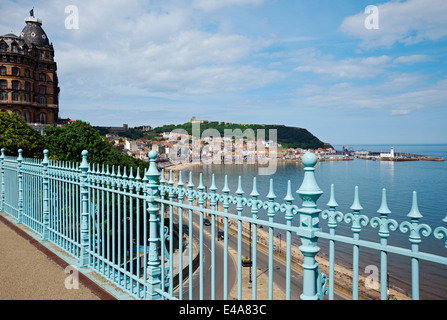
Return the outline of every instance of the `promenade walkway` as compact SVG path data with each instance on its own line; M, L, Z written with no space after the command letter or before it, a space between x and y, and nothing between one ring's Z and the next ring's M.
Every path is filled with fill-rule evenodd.
M79 285L77 289L67 289L66 284L72 287L70 269L65 269L73 262L68 259L62 259L60 254L56 254L59 248L47 242L41 243L29 234L33 231L24 231L28 229L23 224L19 226L12 222L7 214L0 212L0 300L113 300L122 299L127 300L134 299L105 279L93 272L86 269L79 270ZM183 251L184 269L186 272L189 267L188 263L189 253L187 248ZM174 274L178 274L178 254L174 254ZM199 255L195 247L193 256L196 260Z
M69 264L51 251L41 243L32 237L20 227L7 219L5 214L0 213L0 300L113 300L115 298L100 287L94 282L80 272L79 275L79 289L67 289L65 285L68 274L65 273L65 269Z

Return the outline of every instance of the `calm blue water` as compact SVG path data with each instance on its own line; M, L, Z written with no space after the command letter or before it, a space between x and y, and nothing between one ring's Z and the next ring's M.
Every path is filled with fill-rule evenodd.
M371 218L378 215L377 211L381 203L382 187L387 189L388 206L392 212L389 217L401 222L408 220L406 216L411 208L413 190L418 193L419 209L423 217L419 222L429 224L433 229L438 226L447 226L442 220L447 214L447 162L418 161L402 162L387 162L356 159L352 161L319 162L316 166L316 176L318 184L324 192L318 202L320 209L325 209L329 198L331 184L335 185L336 200L339 205L338 210L344 213L348 213L353 200L355 186L359 186L360 202L364 209L361 213ZM248 199L251 192L253 177L257 177L257 185L261 200L266 200L269 182L272 178L277 202L282 203L286 193L287 180L291 181L297 206L302 203L295 192L301 185L304 173L302 163L292 161L278 161L276 174L269 176L258 176L258 169L256 165L204 165L191 168L197 186L199 173L203 173L205 185L210 186L211 174L215 174L217 187L221 190L224 184L224 176L228 175L229 185L233 195L237 187L238 176L242 176L242 187ZM420 286L422 299L447 299L447 267L420 262ZM395 152L419 154L447 158L447 144L440 145L350 145L355 150L365 150L381 152L388 152L394 146ZM409 282L411 276L410 259L389 254L389 262L390 284L398 289L411 293ZM447 256L447 250L444 246L445 239L437 240L432 235L428 238L424 238L419 250ZM364 271L367 265L373 264L380 268L379 252L361 249L360 272ZM352 256L352 247L337 244L336 262L350 267ZM396 231L391 234L388 243L394 245L409 248L408 234ZM364 227L360 235L361 239L379 241L378 230L369 226ZM336 229L337 234L352 236L351 225L343 222ZM319 244L323 257L327 252L327 243L322 240ZM278 212L275 218L275 222L285 222L284 213ZM327 232L326 220L321 220L321 227ZM259 218L267 219L266 213L260 212ZM342 146L334 146L337 150L341 150ZM300 244L297 237L293 242ZM249 215L249 209L244 212Z

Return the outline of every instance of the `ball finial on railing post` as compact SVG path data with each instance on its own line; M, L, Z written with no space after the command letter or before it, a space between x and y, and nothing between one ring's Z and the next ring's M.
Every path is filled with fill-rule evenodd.
M155 150L153 150L148 153L148 154L150 162L149 163L149 168L147 173L149 180L150 183L151 181L156 183L158 178L160 175L160 174L157 168L156 161L158 154Z
M82 161L80 167L81 170L85 168L88 169L88 166L89 168L87 157L88 159L88 154L89 154L87 150L83 150L81 154L82 156Z
M44 156L44 160L43 158L42 164L47 165L49 164L49 150L45 149L43 152Z
M301 186L297 192L303 201L303 207L310 208L316 208L316 202L323 193L319 187L316 181L315 176L315 166L318 160L315 154L311 153L306 153L302 158L302 162L305 168L304 167L305 172L303 181Z

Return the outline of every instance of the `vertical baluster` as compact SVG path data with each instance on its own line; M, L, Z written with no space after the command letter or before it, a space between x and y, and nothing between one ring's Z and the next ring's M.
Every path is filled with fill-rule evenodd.
M242 298L242 222L239 218L238 221L238 285L238 299L241 300ZM238 181L238 187L236 191L237 197L237 205L236 209L238 214L238 217L242 217L243 205L244 205L243 196L244 192L242 189L242 185L241 176L239 176ZM225 238L226 243L228 241L226 235ZM227 268L225 271L227 272Z
M253 274L250 274L250 279L252 282L252 300L257 300L257 224L255 221L253 224L252 239L253 237L252 249L253 253L252 262L252 267L250 267L250 272ZM250 195L252 198L252 202L251 210L252 216L254 220L258 219L258 209L260 201L258 199L259 194L257 190L256 176L253 179L253 186L252 191Z
M212 212L211 231L211 299L215 301L215 252L216 254L215 245L215 216L214 212L216 211L217 197L217 193L216 195L217 188L215 182L215 176L213 173L212 178L212 183L210 189L211 193L211 197L210 202L212 208L213 214Z
M360 215L360 211L364 208L360 205L359 196L358 186L356 186L355 189L354 201L350 209L353 210L353 214L349 213L345 215L345 221L348 223L352 222L351 230L353 233L353 237L354 241L358 241L360 239L361 225L366 226L370 220L366 216ZM352 294L353 300L358 300L359 273L359 245L355 244L353 246L353 290Z
M174 255L174 249L173 236L174 238L173 229L174 222L173 219L174 217L173 210L174 212L172 203L169 207L169 256L170 254L169 261L170 276L169 283L169 291L170 295L173 295L173 285L174 267L173 263ZM170 176L168 184L169 184L169 198L170 202L173 202L174 198L174 186L173 173L171 169L170 172Z
M417 192L413 192L412 206L410 211L407 217L409 217L411 222L410 223L406 221L401 223L400 230L405 233L410 229L410 235L411 251L415 253L419 252L419 245L421 241L420 233L425 236L429 236L431 233L431 229L428 225L419 223L419 220L423 217L419 210L418 206L417 197ZM414 257L411 258L412 282L412 300L419 300L419 259Z
M160 241L160 246L161 274L162 278L161 285L161 289L164 293L165 289L165 278L166 274L165 259L166 259L165 254L165 234L164 230L165 226L165 204L161 202L160 215L160 231L159 231L161 242ZM165 199L166 190L165 185L166 181L165 180L165 174L164 169L162 169L159 182L160 184L160 197L161 199Z
M204 211L200 210L199 223L200 227L200 231L199 238L200 238L199 243L200 248L199 249L199 272L200 300L204 300L204 285L203 258L204 260L203 252L204 248L203 241L203 217L203 212ZM198 188L199 192L198 196L199 198L198 202L201 209L205 208L204 207L204 200L206 196L207 195L203 192L205 188L203 184L203 177L201 172L200 174L200 179Z
M269 251L268 263L269 267L268 292L268 299L273 301L273 276L274 264L273 266L274 260L274 228L271 226L269 226ZM273 209L273 203L276 197L273 190L273 179L270 179L270 185L269 192L267 196L268 202L269 202L267 215L268 215L270 224L274 222L275 211Z
M0 160L0 164L1 184L0 203L0 211L5 211L5 167L4 163L5 155L5 150L3 147L1 150Z
M287 244L286 253L286 300L291 300L291 268L292 248L291 250L292 242L292 233L289 229L286 232L286 240ZM292 220L294 216L292 210L292 202L294 201L294 197L292 195L291 186L291 182L292 181L288 180L287 191L286 195L284 199L287 202L285 218L287 227L292 227Z
M116 237L117 233L116 220L116 214L115 207L116 209L115 193L114 191L116 187L116 180L115 167L116 166L112 165L111 174L110 173L111 182L112 194L111 201L112 215L111 213L112 223L112 250L111 250L113 269L113 281L116 281L116 259L117 255L116 248Z
M335 199L334 185L332 183L331 188L330 201L326 204L330 209L323 214L323 217L328 217L328 226L330 231L330 235L333 236L335 235L335 230L337 226L337 221L339 222L343 220L343 215L339 212L336 211L338 204ZM331 239L329 243L329 299L334 301L334 289L335 283L334 285L335 263L335 241Z
M17 160L18 166L17 164L18 182L18 215L17 224L21 224L23 221L23 175L22 170L23 172L22 165L23 159L22 155L23 151L24 150L20 149L18 151L18 156Z
M117 210L118 208L117 217L117 239L118 237L117 244L117 264L118 280L118 284L121 284L122 277L121 266L123 262L122 257L122 240L123 236L122 229L122 217L121 219L122 211L122 205L121 201L122 189L122 182L121 178L122 178L120 166L118 164L117 169L116 179L117 183Z
M189 299L193 301L193 210L189 209L189 214L188 221L189 219L188 235L189 255L189 282ZM188 191L188 197L189 205L191 206L193 205L194 195L194 189L193 191L194 186L192 177L192 173L191 170L189 174Z
M95 229L95 220L97 217L98 212L97 208L98 202L98 196L97 190L94 186L95 186L95 177L96 173L94 164L92 164L88 171L89 177L91 178L90 182L93 187L90 189L90 193L89 210L90 214L89 218L91 227L89 231L89 238L91 242L91 252L93 253L91 258L92 262L92 267L96 269L97 262L98 246L95 238L96 234ZM65 224L68 225L69 221L68 211L67 209L65 214L67 217ZM68 187L68 183L65 181L64 195L67 191ZM65 204L66 209L68 204ZM69 236L68 231L66 236ZM67 174L64 175L67 177Z
M223 273L224 281L224 289L223 296L224 300L228 300L228 217L224 217L224 275ZM228 177L229 176L225 175L224 186L222 190L224 195L223 200L223 204L222 204L225 213L228 213L230 204L229 199L229 193L230 191L228 183ZM241 281L239 277L240 271L241 252L239 249L239 239L241 236L241 234L238 230L238 273L237 271L238 277L238 299L242 299L239 297L239 293L241 286Z
M61 201L62 197L61 192L62 188L61 184L62 182L61 167L61 163L59 160L57 163L57 180L56 184L57 196L57 209L56 207L57 215L57 244L61 247L63 247L62 230L62 206ZM80 205L81 215L82 213L83 207L82 189L80 192ZM79 238L81 244L81 233ZM82 176L80 182L82 183ZM81 225L80 228L82 227Z
M144 252L143 257L144 264L143 269L143 279L147 280L148 278L148 250L147 243L148 245L147 224L148 221L147 216L147 209L148 201L146 200L146 196L148 192L148 180L147 171L145 171L142 181L143 183L143 187L142 191L145 198L143 201L143 242L144 240L143 249ZM148 294L147 295L147 290L148 284L146 284L146 289L144 293L144 297L147 298Z
M380 207L377 212L380 214L380 218L376 217L371 219L371 225L374 227L380 226L379 233L381 240L381 246L386 248L387 244L387 239L390 235L389 228L393 231L397 229L398 225L396 221L392 219L388 219L388 215L392 213L391 212L387 205L386 190L385 187L382 191L382 202ZM388 285L387 282L387 250L381 250L380 259L381 263L380 280L380 284L381 300L387 300L388 293L387 290Z
M97 172L99 173L98 180L99 178L98 185L100 188L101 186L101 226L100 224L101 230L101 260L102 264L101 269L103 274L105 274L105 269L106 247L106 229L108 225L106 224L105 211L105 192L103 188L105 187L104 178L105 174L104 169L104 164L102 164L102 166L101 171Z
M49 229L48 231L49 225L49 186L48 169L49 161L48 157L49 151L45 149L43 153L44 153L44 159L41 164L42 165L43 179L43 225L42 236L41 241L45 241L49 239Z
M112 258L111 255L112 255L111 250L111 241L112 233L114 232L112 228L111 217L111 206L114 206L113 201L111 205L111 197L113 193L112 191L111 193L111 184L109 166L108 164L106 167L105 175L104 173L105 179L104 184L107 189L106 207L107 209L106 215L107 217L107 234L106 232L107 238L107 254L106 258L108 263L107 264L107 275L109 279L111 275L111 265L110 263Z
M96 169L96 174L94 178L95 184L97 187L97 203L96 207L97 211L96 232L97 252L97 271L102 270L104 250L103 249L104 242L103 233L104 209L104 192L101 188L101 171L100 166L98 163Z
M137 196L136 199L136 245L138 256L136 267L137 268L136 273L138 279L142 278L141 277L141 269L140 236L140 200ZM140 195L141 190L141 186L140 184L141 180L139 168L138 166L135 179L136 183L136 196ZM138 296L140 296L141 292L141 287L139 283L138 285Z
M183 244L183 208L178 206L179 226L179 270L179 299L183 301ZM183 204L184 192L183 188L184 184L182 178L182 171L179 171L178 192L178 202Z
M68 250L70 242L69 243L68 232L68 222L67 201L67 194L66 196L68 184L66 180L67 176L67 164L65 161L63 164L63 174L62 178L63 184L62 192L63 206L63 216L64 222L63 224L65 244L64 249ZM89 239L91 239L91 231L89 227L88 232ZM87 176L90 176L90 167L89 167ZM89 208L88 212L92 212L90 208ZM91 218L89 215L88 219L91 220ZM92 194L95 191L91 190ZM90 244L94 246L93 242ZM90 200L89 202L89 207L90 205ZM91 225L90 222L89 225ZM89 193L90 195L90 190Z
M128 265L131 261L130 262L131 257L128 253L128 247L127 248L128 243L127 238L128 240L128 228L129 226L127 212L128 214L128 209L127 202L129 198L126 194L128 190L128 181L126 181L128 177L127 174L127 169L125 166L123 169L122 181L123 189L122 188L123 194L123 228L124 234L122 238L123 240L123 257L124 263L123 261L124 270L129 271ZM127 288L129 281L129 277L126 272L123 273L125 287Z

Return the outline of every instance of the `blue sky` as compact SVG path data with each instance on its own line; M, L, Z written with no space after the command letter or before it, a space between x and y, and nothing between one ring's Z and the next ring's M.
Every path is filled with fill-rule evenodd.
M43 20L43 27L55 48L61 92L60 99L60 116L87 121L94 125L158 125L187 122L193 115L200 119L240 123L281 124L306 128L322 140L332 144L447 143L447 18L447 0L372 1L352 0L323 1L251 0L88 0L70 0L22 1L2 0L0 4L0 33L20 33L31 8L35 7L35 15ZM79 12L79 29L66 28L66 20L71 15L64 10L74 4ZM376 5L379 29L365 28L365 20L373 17L364 10L369 5Z

